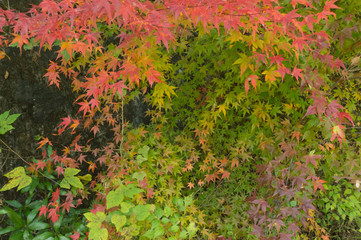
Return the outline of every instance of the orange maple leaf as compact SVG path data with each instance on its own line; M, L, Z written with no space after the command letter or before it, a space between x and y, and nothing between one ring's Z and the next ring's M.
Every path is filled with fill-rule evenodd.
M49 140L48 138L41 137L44 139L38 142L39 146L37 149L38 149L45 145L46 144L48 144L52 146L52 144Z

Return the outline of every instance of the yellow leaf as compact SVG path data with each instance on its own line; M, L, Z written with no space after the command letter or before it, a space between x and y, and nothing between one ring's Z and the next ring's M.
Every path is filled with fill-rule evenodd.
M271 82L269 83L273 83L276 79L276 77L281 77L281 74L276 70L271 69L269 70L265 70L262 74L266 75L265 76L265 80Z
M220 112L218 113L223 112L224 116L226 116L226 110L229 108L224 104L220 105L218 108L218 112Z

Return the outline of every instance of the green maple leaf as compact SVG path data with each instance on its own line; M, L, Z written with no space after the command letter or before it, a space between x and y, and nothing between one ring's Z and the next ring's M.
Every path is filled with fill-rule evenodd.
M0 191L4 191L9 190L13 188L18 187L17 191L29 185L31 182L32 181L31 177L27 176L23 167L17 167L8 173L4 175L5 177L10 178L9 182L3 186L0 190Z

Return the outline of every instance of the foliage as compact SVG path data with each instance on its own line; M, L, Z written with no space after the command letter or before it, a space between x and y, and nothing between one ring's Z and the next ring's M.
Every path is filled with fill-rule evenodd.
M63 190L58 192L59 198L55 200L55 195L51 193L55 190L54 183L49 179L56 179L50 175L46 175L51 178L45 178L43 174L38 176L32 176L32 181L25 187L20 190L25 197L23 202L20 200L9 200L4 202L4 206L1 206L0 213L7 217L1 217L2 222L1 226L7 226L4 228L0 228L0 237L8 237L8 239L32 239L36 240L45 239L68 239L73 235L74 231L81 232L86 229L85 218L79 217L79 216L84 210L65 207L68 200L69 193ZM57 221L52 222L53 218L52 216L46 217L46 212L44 213L44 207L50 209L54 200L58 209L57 216ZM61 196L66 197L65 202L61 203L60 198ZM61 213L59 207L64 207ZM51 151L51 147L47 150ZM4 189L8 184L3 187Z
M19 187L16 189L19 190L31 184L32 178L26 175L25 170L23 167L17 167L10 172L4 175L5 177L10 178L11 178L8 183L3 186L0 190L0 191L4 191L9 190L15 187Z
M343 13L334 0L304 1L178 1L174 0L160 1L114 0L99 1L79 0L57 1L45 0L24 14L3 9L0 22L2 47L19 47L21 51L46 49L58 52L57 59L51 61L46 75L49 84L61 88L64 78L70 79L74 90L78 95L79 112L77 116L64 117L58 127L58 142L45 137L38 143L43 152L43 159L33 161L27 171L34 176L41 176L57 184L46 192L47 201L38 210L40 216L45 215L55 226L61 219L61 208L68 213L90 196L95 194L94 204L88 207L80 222L86 219L88 230L74 229L73 240L88 234L89 239L140 238L150 239L229 238L291 239L297 237L298 233L317 226L324 230L316 232L316 236L327 239L329 222L320 222L314 215L316 208L326 209L332 195L322 195L328 188L333 194L339 191L333 181L360 179L357 158L359 142L347 144L347 136L354 136L359 117L354 111L358 101L357 82L347 80L348 70L360 62L352 53L355 48L348 39L358 36L354 17L342 18ZM149 124L134 128L124 120L124 106L135 98L142 98L148 106ZM7 175L18 180L4 189L25 187L29 177L22 173ZM73 137L73 142L61 150L52 152L50 146L62 146L61 138L65 133ZM344 204L339 217L345 220L354 202L351 198ZM340 92L338 87L341 83L347 91ZM21 225L14 220L14 232ZM342 185L352 189L349 183L341 181Z
M11 124L21 115L19 114L13 114L9 115L9 112L11 111L6 111L0 115L0 134L4 134L9 131L13 129L13 126Z

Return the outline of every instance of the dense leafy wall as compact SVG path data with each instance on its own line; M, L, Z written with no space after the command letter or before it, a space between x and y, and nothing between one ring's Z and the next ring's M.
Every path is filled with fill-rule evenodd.
M6 175L11 180L2 190L16 187L29 194L28 203L34 197L38 199L31 209L13 202L23 215L38 214L41 220L32 217L25 225L8 207L3 210L15 224L5 231L20 236L31 236L33 228L23 230L23 226L40 225L43 236L100 239L154 239L223 238L295 239L310 236L329 238L332 221L341 219L353 230L359 216L353 209L360 197L352 184L359 181L358 139L350 144L346 139L357 137L358 115L356 111L358 83L349 79L349 71L359 65L359 59L354 52L358 47L349 39L358 37L357 17L339 8L334 1L169 1L100 1L70 0L57 2L46 0L25 14L3 11L1 20L3 47L10 45L24 50L36 47L56 51L58 57L50 62L46 75L50 85L62 87L61 77L69 79L77 97L78 115L62 117L55 142L51 136L44 136L38 146L44 150L42 159L32 159L26 173L22 167ZM141 125L127 123L124 112L127 102L145 101L149 123ZM63 135L73 136L73 142L65 147L60 140ZM337 212L328 212L334 210L340 194L346 199ZM72 234L65 223L77 219ZM346 8L359 6L340 2ZM32 174L34 179L29 184L27 174ZM65 231L60 230L63 220Z

